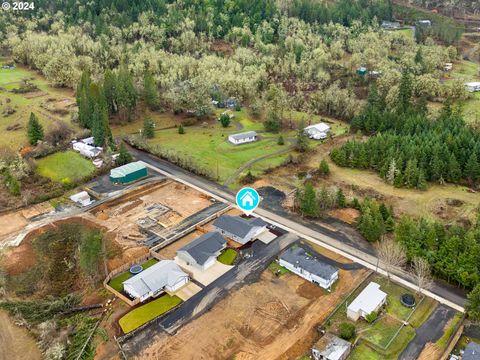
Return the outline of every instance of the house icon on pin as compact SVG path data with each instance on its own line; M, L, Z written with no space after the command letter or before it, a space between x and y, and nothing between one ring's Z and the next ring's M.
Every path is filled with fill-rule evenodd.
M246 208L250 208L253 207L256 200L256 199L251 192L247 191L240 199L242 206Z

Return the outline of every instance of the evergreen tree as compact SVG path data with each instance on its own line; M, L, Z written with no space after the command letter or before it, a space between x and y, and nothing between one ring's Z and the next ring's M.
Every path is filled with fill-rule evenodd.
M178 128L178 134L185 134L185 130L182 124L180 124Z
M473 290L468 294L468 300L466 308L468 316L470 319L477 322L480 321L480 284L477 284Z
M121 143L119 151L119 155L116 160L116 164L120 166L130 163L133 159L132 155L130 153L127 149L124 143Z
M428 186L423 170L420 169L418 173L417 184L416 182L416 187L421 190L426 190Z
M419 172L417 165L417 161L416 159L412 159L407 162L407 165L405 169L404 177L405 185L410 188L412 188L416 187L418 182Z
M150 139L155 137L155 124L151 118L147 115L146 117L145 115L143 126L143 136L146 138Z
M280 145L281 146L285 144L285 141L282 135L280 135L277 141L277 145Z
M479 165L476 153L473 152L468 159L468 160L465 166L464 174L467 179L472 183L475 183L478 179L480 175L480 165Z
M91 118L93 111L89 95L91 84L91 80L89 71L84 71L78 84L77 85L76 94L76 98L79 111L78 114L80 126L87 128L91 128L90 118Z
M319 174L324 176L328 176L330 173L330 171L328 163L323 159L322 159L319 165Z
M43 140L44 136L44 133L43 128L38 119L36 115L32 112L31 112L28 124L27 131L28 138L31 145L36 145L39 140Z
M402 76L399 87L398 108L401 109L406 109L411 105L412 89L412 81L411 76L409 71L405 70L404 70L402 74Z
M305 131L305 123L302 119L297 130L296 140L296 144L295 146L297 151L301 152L305 152L308 150L309 146L308 141L308 137Z
M145 70L144 75L144 80L143 85L144 89L143 94L144 100L149 109L154 110L158 109L160 103L158 93L157 86L154 79L152 74L149 70Z
M314 218L319 216L319 205L317 200L316 191L311 183L307 183L305 186L298 199L299 204L299 208L301 212L304 216L312 217Z
M337 207L342 208L344 208L346 205L346 198L341 188L338 188L337 192L336 193L336 203Z
M137 104L138 96L133 83L133 78L126 65L122 65L120 68L117 79L116 94L117 102L118 100L119 109L123 110L124 116L128 121L132 121Z
M104 77L103 87L106 100L109 114L114 114L118 112L117 93L117 78L111 70L107 69L105 72Z
M231 122L230 115L226 112L224 112L220 115L219 120L219 121L221 125L223 128L227 128L230 124Z

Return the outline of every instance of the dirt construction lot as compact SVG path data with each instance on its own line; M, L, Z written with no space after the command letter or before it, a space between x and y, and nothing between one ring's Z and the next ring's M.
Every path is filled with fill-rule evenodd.
M232 358L245 360L262 359L284 359L295 358L304 354L317 339L315 326L322 322L341 300L347 294L363 279L367 271L362 269L350 272L340 271L340 280L333 293L328 294L322 289L291 273L276 277L267 269L258 282L242 287L217 304L212 310L183 328L174 336L159 334L157 338L152 340L151 345L138 355L137 359L223 359Z
M28 335L25 329L23 329L13 324L8 316L5 312L0 311L0 360L41 360L41 354L34 339Z

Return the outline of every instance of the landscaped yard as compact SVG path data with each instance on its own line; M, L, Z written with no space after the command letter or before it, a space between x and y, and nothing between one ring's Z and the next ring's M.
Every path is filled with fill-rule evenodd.
M130 332L144 324L167 312L181 303L182 301L179 297L166 294L144 305L138 307L129 312L119 320L119 324L125 334Z
M400 295L412 292L378 275L374 275L366 281L363 285L347 298L347 303L351 303L358 295L368 283L372 281L380 284L380 289L387 293L387 304L384 309L380 314L378 319L371 324L362 319L355 322L348 319L346 315L346 306L340 306L329 322L328 330L339 335L339 327L341 323L347 322L355 325L357 337L361 338L360 345L355 348L352 354L352 359L396 359L403 350L415 335L415 329L423 323L429 315L435 306L436 302L428 298L423 299L416 296L418 306L413 310L400 304ZM407 326L403 327L395 338L394 337L402 326L402 321L407 320L413 322Z
M217 260L221 263L227 265L232 265L234 262L238 254L234 249L229 248L225 250L218 256Z
M95 167L90 160L82 157L79 153L72 151L67 151L65 152L59 152L42 158L37 161L37 170L40 175L51 179L58 182L62 182L66 179L73 181L79 180L91 174L95 171Z
M133 276L133 274L132 274L127 270L126 272L122 273L111 279L109 283L107 284L110 286L114 289L119 292L123 292L123 282L127 280ZM148 268L158 262L159 261L154 258L152 258L141 264L140 264L143 268L144 270Z
M289 271L288 269L280 265L277 261L273 261L269 266L268 269L274 274L282 275L288 273Z

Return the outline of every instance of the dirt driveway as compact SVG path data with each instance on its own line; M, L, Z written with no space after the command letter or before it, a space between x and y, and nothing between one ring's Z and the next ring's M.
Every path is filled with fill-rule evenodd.
M41 354L34 339L28 335L27 331L13 324L8 316L4 311L0 311L0 360L41 360Z
M175 335L171 336L161 333L150 341L151 345L138 355L137 359L225 359L234 357L238 359L282 359L295 358L305 353L315 341L317 336L315 326L326 318L343 297L355 287L365 275L365 269L346 272L340 269L340 281L332 294L328 294L322 289L293 274L286 274L278 278L268 270L263 273L259 281L243 287L232 293L204 315L185 326Z

